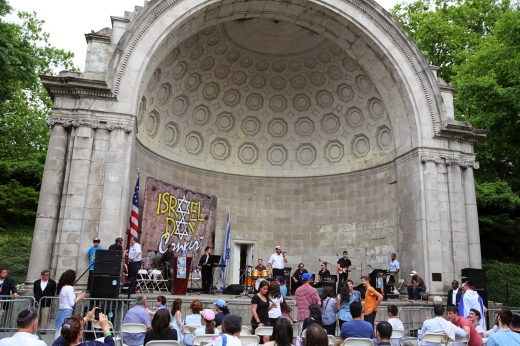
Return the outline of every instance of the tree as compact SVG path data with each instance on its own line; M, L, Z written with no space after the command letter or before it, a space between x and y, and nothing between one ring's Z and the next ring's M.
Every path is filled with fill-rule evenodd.
M32 160L38 160L45 155L49 137L49 130L45 123L45 118L50 115L50 109L52 101L40 81L38 76L42 74L51 75L57 67L74 70L72 63L73 53L52 47L49 42L49 35L42 30L43 21L37 19L35 13L19 12L18 17L23 21L21 25L4 21L4 17L12 11L6 0L0 0L0 149L0 158L7 161Z
M504 11L510 7L510 0L499 1L493 0L438 0L434 1L424 0L419 0L410 4L402 3L396 5L390 11L412 37L431 64L439 67L439 75L449 83L454 75L453 68L465 61L469 53L479 45L482 38L492 30L496 21Z

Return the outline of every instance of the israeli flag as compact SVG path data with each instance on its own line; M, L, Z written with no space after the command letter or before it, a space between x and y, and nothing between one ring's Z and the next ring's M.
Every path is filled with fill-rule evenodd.
M224 253L221 260L221 264L224 266L221 269L221 271L219 281L219 288L222 292L225 289L226 285L226 276L227 270L226 270L230 257L230 215L229 206L228 208L227 222L226 235L224 249Z

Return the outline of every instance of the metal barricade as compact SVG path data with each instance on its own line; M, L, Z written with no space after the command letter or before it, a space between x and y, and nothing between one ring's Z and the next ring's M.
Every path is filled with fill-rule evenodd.
M31 302L31 299L25 299L25 297L15 299L4 299L0 300L0 339L5 337L12 336L17 330L17 317L20 312L27 309L33 307L34 298Z
M423 323L427 316L434 317L433 306L421 307L410 307L400 307L398 317L402 322L406 331L412 331L416 329L421 329Z

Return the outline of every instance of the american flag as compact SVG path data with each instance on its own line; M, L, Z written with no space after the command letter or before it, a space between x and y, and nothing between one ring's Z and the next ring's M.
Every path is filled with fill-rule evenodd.
M131 237L138 237L138 228L139 206L139 183L140 179L138 175L136 183L133 197L133 201L131 213L129 220L129 225L127 231L127 250L130 246L130 241Z

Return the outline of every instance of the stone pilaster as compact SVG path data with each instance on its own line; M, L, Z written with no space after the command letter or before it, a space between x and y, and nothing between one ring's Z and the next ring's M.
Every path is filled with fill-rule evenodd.
M51 261L59 217L62 194L64 173L66 162L66 155L68 136L68 130L62 126L56 126L52 128L46 159L39 200L30 259L28 271L27 282L30 283L39 278L42 270L47 269L51 269Z
M473 172L473 168L469 165L462 173L465 201L466 222L467 228L467 239L469 250L469 268L482 268L481 252L478 219L478 214L477 210L475 189ZM473 167L478 168L478 163L473 163Z

